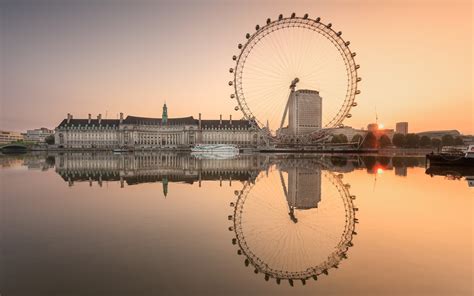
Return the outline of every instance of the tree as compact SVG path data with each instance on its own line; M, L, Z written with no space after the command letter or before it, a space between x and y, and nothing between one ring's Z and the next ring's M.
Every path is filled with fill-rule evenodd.
M441 145L441 140L437 138L432 138L431 141L431 146L435 148L439 148Z
M443 135L441 139L441 142L443 146L450 146L454 145L454 140L453 136L449 135L448 133L447 135Z
M454 145L458 146L463 145L464 145L464 142L462 138L458 136L454 138Z
M418 135L414 134L407 134L406 137L406 144L405 146L409 148L417 148L419 145L420 139Z
M340 143L339 135L333 135L331 141L331 143L336 144L336 143Z
M382 148L384 148L391 145L392 144L389 137L386 135L382 135L379 139L379 146Z
M331 143L347 143L348 141L347 137L343 134L338 134L340 135L333 135L332 140L331 138Z
M365 148L376 148L377 144L377 140L375 135L371 132L368 132L363 142L362 146Z
M400 148L405 146L406 142L406 138L404 134L396 133L393 137L392 142L395 146Z
M45 138L45 142L49 145L53 145L55 141L54 136L55 135L49 135Z
M422 136L419 143L420 147L429 147L431 144L431 139L427 136Z
M361 143L363 139L363 137L359 134L357 134L353 136L351 140L352 143Z
M348 139L346 135L342 134L340 134L339 137L340 143L348 143Z

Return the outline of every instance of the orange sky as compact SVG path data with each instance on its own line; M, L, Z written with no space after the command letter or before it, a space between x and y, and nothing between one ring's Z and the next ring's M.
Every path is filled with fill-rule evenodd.
M474 107L472 96L472 5L470 1L259 1L123 1L119 4L106 1L84 4L74 1L54 5L44 1L3 1L0 5L0 129L22 130L44 126L53 128L70 112L76 117L86 117L88 113L100 113L114 119L118 113L160 117L162 104L166 99L171 117L203 114L204 119L232 114L235 119L241 117L241 113L233 110L236 102L229 100L228 69L233 65L231 57L237 53L237 44L244 41L245 33L252 32L257 23L263 24L267 17L276 18L280 12L288 16L293 11L300 15L307 13L312 17L320 16L323 21L332 23L334 29L343 31L344 38L351 41L351 49L357 52L356 61L361 65L360 74L363 80L360 86L362 93L357 99L359 105L351 112L354 116L344 124L360 128L375 120L375 108L381 121L389 128L394 126L396 121L408 121L410 131L441 129L457 129L466 134L474 133L473 121Z

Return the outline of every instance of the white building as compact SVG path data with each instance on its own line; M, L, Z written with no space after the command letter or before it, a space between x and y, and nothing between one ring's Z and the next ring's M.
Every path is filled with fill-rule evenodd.
M12 142L20 141L24 140L24 136L22 133L10 131L2 131L4 130L0 131L0 144L8 144Z
M25 139L27 141L40 143L45 142L46 137L47 137L54 134L54 130L51 130L43 127L38 129L28 130L27 131Z
M198 119L194 119L192 116L180 118L168 118L166 103L163 107L163 113L161 118L151 118L132 116L123 117L123 113L120 114L120 119L113 120L109 119L102 119L100 114L96 119L92 119L90 115L88 119L73 119L71 114L56 127L55 144L60 147L76 149L85 148L92 148L111 149L121 147L133 149L186 148L200 143L209 144L233 144L243 147L253 147L258 145L258 130L254 124L247 120L225 120L221 116L219 120L202 120L200 114Z

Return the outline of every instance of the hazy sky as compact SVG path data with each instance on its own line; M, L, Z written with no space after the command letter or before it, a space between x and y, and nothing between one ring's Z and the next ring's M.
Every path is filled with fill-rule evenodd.
M231 57L238 52L237 44L245 40L245 33L253 31L256 24L263 24L267 17L276 18L280 12L287 16L294 11L299 15L307 14L333 24L333 28L343 31L344 38L351 41L351 49L357 52L356 61L361 65L360 74L363 80L360 86L362 93L357 99L359 105L351 112L354 116L344 124L360 128L375 120L375 108L378 112L379 121L392 128L397 121L408 121L411 131L438 129L458 129L464 133L474 133L473 76L472 1L336 1L332 0L290 1L69 1L0 1L0 129L23 131L28 128L54 127L70 112L76 118L101 113L115 119L120 111L128 115L160 117L162 104L166 99L171 117L195 115L201 112L204 118L216 118L221 114L240 119L241 113L233 110L235 102L228 98L232 90L227 84L231 77L227 70L234 64Z

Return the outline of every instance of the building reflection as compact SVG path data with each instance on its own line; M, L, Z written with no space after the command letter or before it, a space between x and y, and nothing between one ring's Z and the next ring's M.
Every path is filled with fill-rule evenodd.
M165 196L168 192L168 182L176 182L192 184L196 182L201 186L202 181L218 181L221 185L226 182L231 186L233 181L248 181L255 177L262 168L262 158L258 155L243 155L230 159L198 159L186 153L173 153L169 152L151 153L120 154L102 153L73 153L59 154L55 156L55 171L71 186L76 182L88 182L91 186L96 181L101 187L104 181L120 181L121 187L145 183L162 182Z
M321 169L313 170L305 168L294 167L289 169L288 170L288 187L287 200L290 208L295 209L309 209L317 207L318 204L321 199Z

